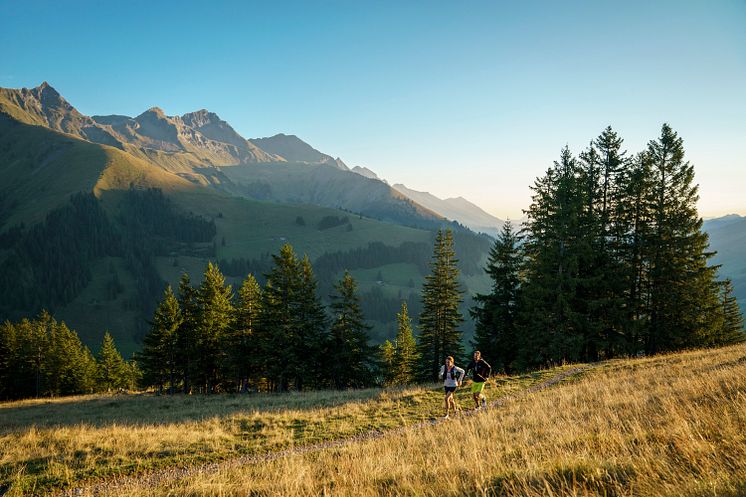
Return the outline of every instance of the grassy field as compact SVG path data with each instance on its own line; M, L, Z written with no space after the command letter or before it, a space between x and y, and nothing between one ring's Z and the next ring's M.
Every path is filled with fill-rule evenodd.
M541 392L513 398L507 397L570 368L566 366L519 377L501 377L488 389L492 399L503 397L508 401L484 413L333 448L290 455L259 464L223 465L178 478L99 490L108 495L337 495L664 496L740 496L746 493L746 345L727 348L605 363ZM414 424L440 414L440 389L431 388L270 395L193 397L159 397L147 395L81 397L0 404L0 485L11 495L28 495L167 466L186 466L349 437L360 433ZM464 408L470 404L465 388L458 399Z
M9 495L27 495L72 486L80 481L149 470L160 467L217 461L248 454L262 453L357 435L366 432L410 425L441 415L441 388L377 389L335 392L336 391L273 395L159 396L150 395L90 396L17 402L0 404L0 488L9 489ZM497 378L491 390L492 397L504 396L527 388L567 368L561 367L522 376ZM464 389L459 395L461 406L469 406L469 393Z

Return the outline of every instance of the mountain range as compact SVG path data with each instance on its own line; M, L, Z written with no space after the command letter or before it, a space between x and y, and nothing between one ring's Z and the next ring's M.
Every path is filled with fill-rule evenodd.
M149 271L154 274L150 292L162 281L176 286L180 272L188 270L196 283L207 260L222 260L229 269L229 281L237 285L247 268L255 272L265 269L269 256L287 241L316 261L328 255L344 261L359 282L372 321L375 341L392 337L397 306L404 299L414 305L426 271L435 229L447 225L456 230L466 267L461 278L467 294L486 290L488 282L477 265L483 263L491 242L448 220L447 216L413 200L363 167L349 168L342 160L318 151L294 135L280 134L267 138L245 139L215 113L203 110L172 117L156 106L134 117L118 115L84 116L48 83L30 89L0 89L0 264L5 264L0 289L18 294L11 300L0 294L0 319L17 319L47 307L77 330L93 346L107 327L127 354L138 348L148 316L142 304ZM60 233L58 224L70 211L71 196L83 191L94 194L111 225L120 226L116 243L108 248L80 246L81 260L71 266L65 261L53 262ZM133 203L128 191L143 191L154 188L164 193L168 204L159 204L162 210L176 210L162 219L180 219L182 235L199 228L203 219L215 226L210 242L153 232L132 234L129 218L147 210ZM55 284L54 300L34 295L34 288L45 282ZM339 276L339 268L319 275L322 292L329 292L332 278ZM387 253L380 263L370 253ZM50 274L32 274L43 266ZM149 253L139 253L137 246L148 247ZM76 277L69 285L63 280L71 275ZM11 279L11 268L21 281Z
M0 319L17 319L46 307L77 330L88 344L94 346L108 328L127 355L139 347L148 319L147 299L155 302L164 282L176 286L181 272L188 271L197 283L208 259L221 261L230 282L237 286L248 270L260 275L280 246L288 241L319 266L320 290L326 296L343 268L349 269L360 284L361 296L373 328L373 341L391 338L395 332L395 315L402 300L407 300L414 317L436 229L447 225L455 230L465 296L462 312L467 315L473 293L488 291L489 281L482 270L492 240L476 231L495 236L504 222L461 197L444 199L397 184L392 185L364 166L350 167L339 158L321 152L294 135L281 133L271 137L246 139L218 115L205 109L172 117L156 106L136 116L81 114L48 83L30 89L0 89L0 261L1 269L23 266L13 279L9 270L0 275ZM60 241L57 231L73 195L83 191L94 195L110 224L118 228L119 238L108 248L82 246L74 249L84 254L75 282L66 285L62 272L68 261L53 258ZM746 218L729 216L705 221L722 275L733 280L740 303L746 302L746 260L741 249L746 241ZM180 225L170 233L131 231L133 215L147 226L145 214ZM59 287L54 302L34 294L34 285L48 281ZM126 194L155 188L166 196L166 204L149 197ZM214 232L207 238L187 234L206 229L206 222ZM32 274L44 258L48 274ZM139 197L152 204L132 204Z

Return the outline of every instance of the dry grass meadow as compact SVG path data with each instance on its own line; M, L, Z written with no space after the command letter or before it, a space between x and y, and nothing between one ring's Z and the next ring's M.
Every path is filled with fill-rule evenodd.
M727 348L605 363L543 391L512 397L503 405L477 415L457 417L433 426L395 432L377 439L296 454L258 463L213 465L172 478L132 480L126 485L88 485L122 474L138 474L158 468L195 465L348 437L365 431L402 427L439 414L440 391L426 388L258 396L162 397L148 396L92 397L0 404L0 481L8 495L39 494L64 488L82 487L76 495L286 496L290 495L587 496L746 496L746 344ZM521 377L501 378L489 387L492 398L518 393L560 372L568 366ZM468 406L468 392L464 388L459 403Z

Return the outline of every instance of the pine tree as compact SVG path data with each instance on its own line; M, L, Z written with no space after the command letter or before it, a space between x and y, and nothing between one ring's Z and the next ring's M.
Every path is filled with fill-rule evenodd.
M418 339L418 351L422 359L421 377L427 381L437 381L439 369L445 358L450 355L460 359L463 354L463 346L461 340L461 333L458 328L463 319L459 309L462 300L460 287L458 281L459 272L457 266L456 254L453 245L453 235L450 229L438 231L435 242L430 275L426 276L423 286L422 297L423 310L419 318L420 333Z
M226 286L224 277L217 266L209 261L197 294L198 309L197 324L195 332L197 348L199 353L198 370L200 379L206 393L214 392L221 380L219 375L220 365L225 359L223 343L232 325L232 319L234 312L232 301L233 295L231 285Z
M730 345L746 341L746 331L744 328L744 318L735 296L733 286L731 280L727 279L721 283L720 298L723 319L721 328L713 335L712 342L708 345L717 346Z
M7 320L0 325L0 399L10 399L16 397L15 378L17 371L16 365L17 359L17 346L16 327Z
M519 285L519 273L521 266L521 256L517 247L518 239L511 222L507 220L489 253L486 271L492 281L492 291L488 294L479 294L475 296L476 305L470 312L475 321L474 347L481 351L482 357L486 358L496 370L510 371L518 351L517 331L516 327Z
M108 392L122 388L127 388L130 380L127 365L116 348L113 338L107 330L104 336L97 359L98 369L98 389Z
M707 252L709 243L707 234L701 231L702 221L697 214L698 186L694 184L694 167L684 160L683 140L665 123L659 139L650 142L644 158L650 165L653 186L649 200L653 217L653 228L648 242L652 248L649 279L650 319L646 339L646 352L650 354L706 344L710 335L717 333L712 328L714 317L720 310L717 285L715 279L716 267L708 266L708 260L713 254Z
M395 348L390 340L387 340L379 346L380 363L383 369L382 374L382 379L384 386L387 386L395 384Z
M184 272L180 277L178 305L181 311L182 321L177 330L177 338L178 362L182 378L183 393L191 394L196 372L199 352L196 332L198 323L199 311L198 294L196 289L191 286L189 274Z
M578 300L584 307L578 310L586 317L583 327L583 352L580 359L596 362L601 355L608 357L625 349L622 327L624 308L622 277L623 267L619 252L623 233L616 218L621 197L623 173L630 163L621 149L623 140L608 126L584 153L580 153L578 174L584 206L579 218L579 229L577 245L581 259L578 276Z
M649 295L650 244L653 222L653 216L650 199L653 186L649 160L645 159L644 154L638 154L623 171L620 178L620 199L617 205L615 215L615 251L621 268L619 278L624 309L621 317L622 327L621 331L623 344L621 352L630 355L645 351L644 338L646 334L649 314Z
M244 392L248 391L249 382L252 378L252 372L259 367L258 360L258 346L255 336L261 311L261 288L253 275L249 274L243 282L238 293L238 301L235 307L235 315L230 335L226 341L227 349L226 354L229 358L230 375L237 380L240 391Z
M261 301L262 310L258 325L258 343L260 347L263 364L270 384L270 388L274 390L287 391L297 376L306 373L304 366L309 361L317 360L317 357L308 357L298 328L302 285L301 265L291 245L285 244L277 255L272 255L274 264L267 278Z
M297 312L293 315L295 332L291 335L294 339L291 343L290 353L294 359L293 364L297 367L293 372L296 390L302 390L306 387L317 388L327 385L328 379L323 362L318 359L322 354L328 339L328 318L324 307L317 293L318 284L310 260L307 255L300 261L299 270L299 286L297 296Z
M410 318L409 319L408 310L406 302L402 302L401 310L397 315L397 333L393 350L393 383L399 385L408 385L415 382L419 360L419 356Z
M335 286L336 293L331 296L331 310L333 315L330 335L328 356L330 360L329 368L335 388L361 387L370 385L372 381L373 349L367 344L369 327L365 322L360 306L356 283L350 274L346 270L342 279Z
M168 382L169 388L169 393L174 394L177 382L179 367L178 333L183 321L179 304L169 284L154 314L150 330L143 340L143 349L139 357L140 364L143 371L145 384L157 386L159 392L163 390L164 385Z
M522 367L532 367L555 361L578 361L583 354L586 323L583 304L577 291L583 284L581 270L589 252L584 234L581 229L585 201L577 163L567 147L562 150L560 158L543 178L538 179L533 187L532 204L526 213L528 217L525 228L526 236L523 248L526 258L526 281L522 288L520 352L517 362Z

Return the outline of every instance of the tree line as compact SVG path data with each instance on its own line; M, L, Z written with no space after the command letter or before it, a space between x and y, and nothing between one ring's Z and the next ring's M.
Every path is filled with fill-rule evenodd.
M168 286L154 314L150 331L145 338L143 350L138 356L145 384L154 386L160 391L204 392L261 390L280 391L335 387L340 388L371 386L376 383L376 350L368 344L367 327L361 310L356 283L348 272L335 284L328 313L318 294L316 277L308 257L299 258L290 245L284 245L278 254L272 256L273 264L263 288L250 273L235 294L216 265L209 263L199 286L192 286L189 275L183 275L176 293Z
M63 323L57 322L47 311L43 311L34 319L24 319L16 323L8 321L0 324L0 399L15 399L31 397L56 396L135 389L140 373L134 363L124 361L117 350L113 339L109 333L105 334L97 355L93 355L88 347L82 344L77 334Z
M518 232L507 222L491 250L487 270L493 284L491 293L476 296L477 306L471 310L476 323L475 344L495 365L508 371L567 361L590 361L628 355L651 354L682 349L723 345L744 341L743 322L730 282L717 280L717 266L707 263L712 256L696 207L698 192L692 165L684 159L683 140L667 125L663 125L660 136L638 154L628 156L619 135L609 127L576 157L566 146L559 158L533 186L532 204L525 212L527 220Z

